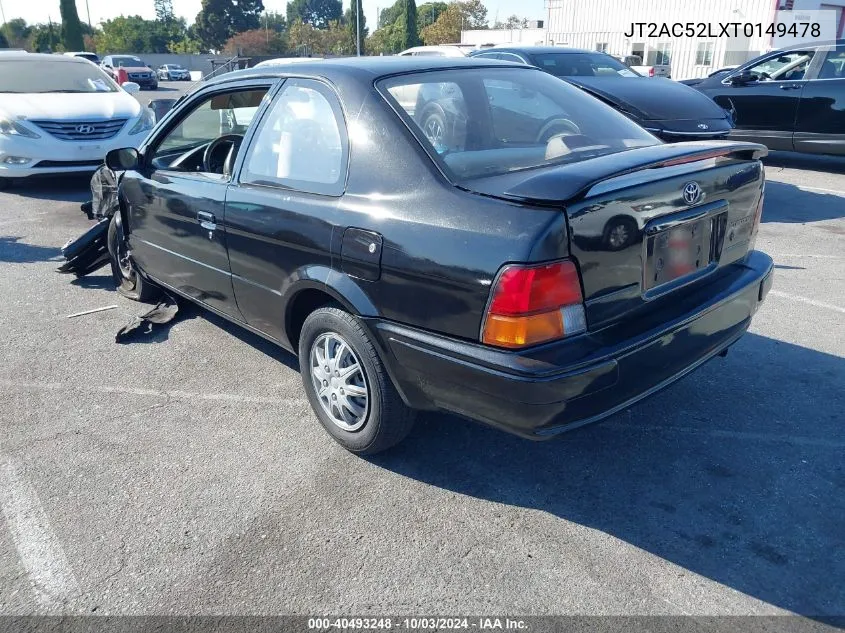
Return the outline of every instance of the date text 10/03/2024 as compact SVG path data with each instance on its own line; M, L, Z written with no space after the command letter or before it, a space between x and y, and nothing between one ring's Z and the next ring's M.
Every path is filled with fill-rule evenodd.
M336 629L345 630L388 630L399 629L423 631L430 630L458 629L497 630L525 630L529 627L524 620L507 618L491 617L462 618L424 617L396 618L354 618L323 617L308 619L308 630L325 631Z

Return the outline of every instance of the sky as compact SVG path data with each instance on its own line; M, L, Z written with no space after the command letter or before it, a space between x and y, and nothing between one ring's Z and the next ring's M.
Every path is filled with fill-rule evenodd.
M139 15L149 19L155 17L153 0L87 0L87 7L90 11L91 22L96 25L102 20L122 15ZM5 19L23 18L29 23L48 22L48 17L55 22L59 21L59 0L0 0ZM491 22L497 17L502 20L513 14L530 19L544 19L544 0L485 0ZM192 23L200 8L201 0L173 0L174 13ZM376 23L378 11L391 5L396 0L363 0L363 6L367 24L372 31ZM265 8L269 11L285 14L287 0L264 0ZM87 21L86 0L76 0L78 13L82 21ZM351 0L344 0L344 8L350 6ZM426 0L416 0L419 5Z

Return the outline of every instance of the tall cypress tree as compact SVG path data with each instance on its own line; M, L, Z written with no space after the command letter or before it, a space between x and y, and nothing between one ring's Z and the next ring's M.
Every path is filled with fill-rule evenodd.
M401 43L401 50L413 47L419 45L419 40L417 28L417 8L414 0L405 0L403 10L400 19Z
M356 54L357 49L356 44L356 38L359 38L361 55L365 54L365 42L367 35L366 18L363 11L362 4L362 0L351 0L351 6L348 14L347 27L349 31L353 45L352 54ZM360 31L359 33L357 21L360 17Z
M62 41L64 46L67 51L80 51L84 50L83 30L77 11L75 0L60 0L60 12L62 20Z

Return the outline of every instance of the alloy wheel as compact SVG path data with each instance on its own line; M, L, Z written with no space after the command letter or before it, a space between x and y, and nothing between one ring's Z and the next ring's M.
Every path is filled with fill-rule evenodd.
M317 337L311 347L309 358L311 379L320 404L324 411L336 426L347 432L353 432L362 428L366 422L369 411L370 393L364 369L348 343L336 332L326 332Z

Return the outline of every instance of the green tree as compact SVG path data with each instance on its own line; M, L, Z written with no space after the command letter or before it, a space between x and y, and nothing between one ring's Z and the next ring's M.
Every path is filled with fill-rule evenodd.
M59 38L59 29L50 22L46 24L37 24L32 26L27 47L28 51L43 52L53 51L57 46Z
M403 5L403 9L398 21L400 41L400 49L405 49L419 45L419 35L417 29L417 8L414 0L404 0Z
M480 0L464 0L450 3L445 11L440 14L435 23L424 28L421 33L423 41L426 45L433 45L450 43L460 41L461 31L465 29L487 29L487 9Z
M340 21L342 17L342 4L341 0L293 0L287 3L286 11L288 23L292 23L297 20L317 28L328 28L331 21Z
M366 24L366 17L363 11L361 0L352 0L353 6L348 9L345 16L345 20L349 33L349 38L352 43L352 54L357 53L356 37L360 45L360 50L363 55L366 49L366 42L368 31ZM360 31L358 27L354 10L356 8L361 21Z
M287 31L287 21L284 14L277 12L265 12L261 19L261 25L266 29L280 33Z
M228 40L224 46L223 50L226 55L274 55L284 53L287 48L287 44L282 34L277 31L262 28L246 31L235 35Z
M167 23L175 20L175 15L173 9L172 0L154 0L154 4L156 16L156 20L160 22Z
M423 28L434 23L442 13L446 10L448 5L444 2L434 1L436 2L427 2L417 7L417 23L418 31L421 32Z
M26 48L33 29L27 23L23 18L16 18L9 21L2 26L0 30L6 39L8 47L13 48Z
M238 33L260 27L260 17L264 9L262 0L202 0L201 10L196 18L195 27L196 36L207 50L220 50L229 38Z
M402 13L404 5L404 0L397 0L394 4L389 7L382 9L379 15L377 28L389 27L398 21Z
M1 30L0 33L0 49L7 48L9 48L9 43L5 35Z
M78 16L75 0L60 0L60 12L62 20L62 41L66 50L73 51L78 51L82 50L84 46L82 26Z

